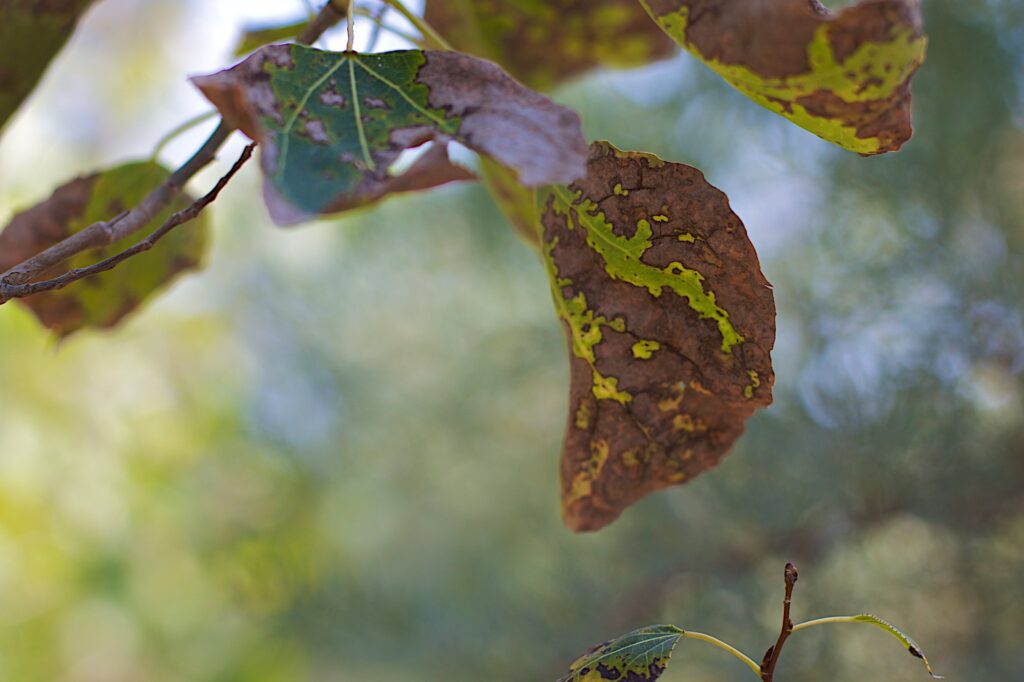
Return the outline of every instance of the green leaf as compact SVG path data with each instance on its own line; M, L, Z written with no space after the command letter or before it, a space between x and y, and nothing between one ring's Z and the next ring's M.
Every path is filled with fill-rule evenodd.
M330 52L294 45L266 46L231 69L193 80L229 121L260 143L267 205L276 222L286 224L371 203L391 193L430 188L454 180L470 179L473 175L448 161L447 144L454 140L514 170L523 184L530 186L575 180L583 175L587 149L576 114L518 83L493 64L461 53L411 50L366 55ZM392 166L403 151L430 143L434 144L406 171L393 173Z
M0 130L34 88L52 59L61 49L74 30L77 22L95 0L52 0L46 3L35 0L0 0Z
M245 55L267 44L293 40L308 25L308 20L304 19L284 24L258 27L246 28L232 52L235 57Z
M153 249L130 258L114 269L82 280L60 290L41 293L18 300L34 312L42 324L64 337L84 327L111 327L182 273L200 266L206 243L206 222L203 214L193 224L171 232ZM136 205L152 190L169 177L170 172L154 161L129 163L77 178L59 187L50 198L15 216L0 235L0 273L95 222L107 220ZM44 273L38 279L51 277L66 269L86 266L120 252L135 243L140 237L132 235L110 246L78 254L60 268ZM144 234L156 229L174 212L190 205L192 198L181 196L144 228Z
M635 67L669 55L676 49L645 16L634 0L436 0L427 4L425 18L457 48L499 62L514 76L531 87L548 89L567 79L599 66L614 67Z
M927 41L922 32L919 0L864 0L838 12L828 11L814 0L776 0L772 2L751 2L747 0L721 0L712 6L705 0L639 0L666 33L751 99L828 141L867 156L897 150L912 136L909 81L924 59Z
M942 676L936 675L933 671L926 657L921 649L914 640L886 620L870 614L861 614L850 618L850 622L858 622L871 624L882 629L900 641L912 656L921 660L927 671L933 678L942 679Z
M746 417L770 402L774 377L770 357L775 335L775 307L770 285L761 273L756 253L725 195L707 183L700 171L682 164L667 163L651 155L620 151L606 142L593 143L585 179L567 187L547 187L542 193L542 245L555 307L567 331L570 351L570 408L562 459L563 517L573 530L595 530L613 521L625 508L649 492L686 481L717 463L741 433Z
M657 625L640 628L618 638L593 647L583 654L570 666L569 673L558 680L558 682L655 682L666 669L674 648L685 633L673 625Z

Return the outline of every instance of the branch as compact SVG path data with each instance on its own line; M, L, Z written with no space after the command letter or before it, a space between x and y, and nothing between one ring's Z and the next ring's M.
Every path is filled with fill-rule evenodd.
M787 563L784 572L785 586L785 595L783 609L783 618L782 625L777 642L767 650L762 661L760 669L762 682L772 682L775 669L783 646L786 640L793 631L794 626L790 616L790 612L793 589L798 578L797 568L791 563Z
M346 16L348 0L329 0L316 16L296 39L297 44L310 45L320 38L320 36Z
M217 152L235 129L221 119L220 124L195 154L133 209L112 219L95 223L24 261L12 267L0 276L0 306L13 298L27 296L25 285L49 269L84 251L109 246L139 231L149 223L179 195L188 181L200 170L214 160ZM330 0L296 40L303 45L315 42L325 31L344 17L344 11L339 8L346 0Z
M0 282L0 295L8 299L28 296L45 291L61 289L75 281L112 269L125 260L148 250L173 229L196 218L208 205L214 201L231 179L250 158L256 143L251 143L243 151L241 155L228 172L216 184L209 192L186 208L172 215L156 230L143 240L121 252L87 267L73 269L55 278L26 284L14 285Z

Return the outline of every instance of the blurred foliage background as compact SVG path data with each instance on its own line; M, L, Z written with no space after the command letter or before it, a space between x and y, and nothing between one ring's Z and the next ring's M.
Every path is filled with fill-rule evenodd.
M597 73L560 90L555 97L581 111L587 135L697 165L727 194L752 235L779 303L776 405L752 418L740 444L719 468L686 486L651 496L598 535L571 535L559 522L557 472L567 393L566 353L539 260L518 241L478 186L457 187L391 202L354 216L286 230L270 227L259 200L256 167L248 167L213 209L214 245L205 272L186 278L114 333L85 332L57 346L17 304L0 310L0 679L30 681L553 680L584 647L647 623L667 622L720 635L758 659L777 632L785 560L802 569L794 610L798 619L867 610L892 620L917 638L939 672L958 680L1014 679L1024 667L1024 95L1024 5L1013 0L927 0L930 58L914 82L916 136L901 153L866 160L832 147L752 104L686 55L628 73ZM148 155L157 137L206 106L184 77L224 65L242 24L303 13L303 2L102 0L0 142L0 219L46 196L59 182L100 165ZM789 642L779 680L921 680L924 673L899 646L871 627L837 626L804 632ZM665 680L700 682L743 679L750 671L715 649L684 641ZM168 146L163 159L176 165L203 139L202 128ZM197 181L198 190L214 182L241 141Z

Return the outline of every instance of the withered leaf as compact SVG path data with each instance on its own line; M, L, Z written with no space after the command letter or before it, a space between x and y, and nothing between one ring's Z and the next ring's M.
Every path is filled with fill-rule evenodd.
M206 214L201 214L191 225L171 232L153 249L128 259L112 270L80 280L63 289L36 294L17 300L32 310L42 323L62 338L84 327L111 327L182 273L199 267L206 247ZM79 177L61 186L46 200L16 215L0 235L0 273L96 222L108 220L138 204L152 190L169 177L170 172L154 161L126 163L110 169ZM47 279L67 269L86 266L118 253L136 242L140 235L133 235L107 247L78 254L64 264L41 274L37 279ZM192 198L181 194L173 203L144 228L144 235L156 229L174 212L192 204Z
M767 3L747 0L639 0L666 33L751 99L828 141L867 156L897 150L912 136L910 78L924 61L927 39L923 36L919 0L863 0L838 12L828 11L815 0L776 0Z
M79 19L95 0L0 0L0 129L37 84L51 60L58 53L72 33Z
M571 665L568 674L560 678L557 682L601 682L608 681L631 682L654 682L664 673L677 643L686 633L673 625L655 625L640 628L615 639L590 648Z
M514 76L531 87L548 89L567 79L599 66L624 68L638 66L670 55L676 48L650 21L634 0L438 0L427 3L425 18L459 49L493 60L501 64Z
M741 433L747 416L770 402L774 377L770 357L775 335L775 305L770 285L761 273L755 251L724 193L709 185L699 171L687 165L665 162L652 155L620 151L604 141L592 144L586 178L568 187L548 187L541 193L542 246L556 309L568 333L571 376L569 414L562 458L563 517L572 530L595 530L611 522L628 506L650 492L688 480L718 463Z
M529 186L569 182L583 176L587 150L576 113L519 84L491 62L460 53L411 50L375 54L335 53L294 45L266 46L230 70L192 79L228 120L260 143L267 205L274 220L281 224L297 222L314 215L345 210L370 203L394 192L422 189L474 176L448 160L447 144L454 140L516 171L521 182ZM403 151L429 143L434 145L404 172L394 173L392 167Z

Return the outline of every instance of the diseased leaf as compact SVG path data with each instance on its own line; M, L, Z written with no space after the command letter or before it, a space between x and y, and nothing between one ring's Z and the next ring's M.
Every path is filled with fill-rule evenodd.
M926 657L923 652L914 640L886 620L870 614L861 614L851 618L851 622L859 622L871 624L882 629L900 641L902 645L906 648L912 656L921 660L927 671L933 678L942 679L942 677L934 673Z
M0 0L0 130L22 102L33 90L53 57L58 53L72 33L77 22L95 0Z
M568 674L560 678L557 682L655 682L664 672L676 645L685 633L673 625L655 625L640 628L618 638L593 647L580 656L570 667Z
M634 0L436 0L427 3L425 18L459 49L493 60L503 65L513 76L535 89L548 89L567 79L599 66L616 67L635 67L670 55L676 48L649 20Z
M922 32L919 0L865 0L835 13L825 9L815 0L776 0L767 3L747 0L639 0L665 32L747 96L820 137L866 156L897 150L912 136L910 79L924 59L927 41Z
M267 205L274 220L281 224L295 223L313 215L340 211L371 203L388 194L432 187L455 180L472 179L472 174L448 161L447 142L457 141L516 171L521 182L529 186L573 181L583 175L587 149L575 113L520 85L493 63L460 53L411 50L377 54L335 53L294 45L266 46L231 69L193 80L229 121L260 143ZM435 144L406 171L394 175L390 169L403 151L429 143Z
M200 265L206 244L206 220L202 213L191 225L168 234L157 247L123 262L116 269L86 278L63 289L17 299L32 310L43 324L62 338L86 326L111 327L183 272L194 269ZM107 220L136 205L153 189L170 176L169 171L155 162L145 161L124 164L111 169L77 178L58 188L49 199L15 216L0 235L0 273L95 222ZM107 247L78 254L64 265L42 274L36 279L47 279L66 269L86 266L120 252L141 238L133 235ZM144 235L156 229L174 212L190 205L193 199L183 195L144 228Z
M288 41L299 35L308 24L308 20L303 19L298 21L283 24L248 28L242 34L232 53L235 56L243 56L265 45L272 43Z
M542 245L556 309L568 332L571 376L569 417L562 458L563 516L572 530L595 530L613 521L626 507L649 492L683 482L717 464L741 433L745 419L770 401L774 377L770 357L776 331L773 294L740 220L731 212L726 195L708 184L699 170L645 154L619 151L606 142L593 143L586 178L568 187L548 187L542 196Z

